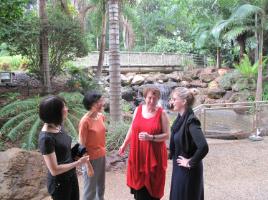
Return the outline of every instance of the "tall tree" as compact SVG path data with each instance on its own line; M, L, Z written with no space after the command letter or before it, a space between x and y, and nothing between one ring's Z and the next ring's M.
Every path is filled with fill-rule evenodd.
M108 0L109 20L109 62L110 84L110 109L111 121L115 123L116 122L121 121L121 87L120 66L120 56L119 35L119 1L117 0Z
M102 24L101 39L101 43L99 51L99 55L97 71L96 76L97 74L97 78L100 78L101 76L103 66L105 50L106 46L106 38L107 22L107 17L106 4L106 0L103 0L102 3Z
M39 0L39 7L40 25L41 25L40 30L40 63L39 65L43 75L43 91L45 94L49 94L51 91L50 71L49 66L49 54L48 35L48 28L49 24L48 23L48 19L46 11L46 0Z

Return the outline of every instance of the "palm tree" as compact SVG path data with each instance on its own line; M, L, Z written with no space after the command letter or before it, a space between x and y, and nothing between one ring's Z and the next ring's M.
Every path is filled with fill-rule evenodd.
M46 11L46 0L39 0L39 7L40 25L41 25L40 30L40 61L39 65L43 75L43 91L45 94L49 94L51 91L50 71L49 66L49 58L48 51L49 53L48 38L48 19Z
M121 87L120 66L120 56L119 35L119 0L108 0L109 20L109 62L110 84L110 108L111 122L117 122L121 121Z
M219 39L221 38L229 41L236 40L240 47L240 60L246 52L246 39L254 35L256 27L255 26L255 19L254 15L262 12L262 9L260 7L248 4L243 4L245 5L240 6L236 9L234 11L228 19L222 20L221 20L213 27L212 32L215 38Z

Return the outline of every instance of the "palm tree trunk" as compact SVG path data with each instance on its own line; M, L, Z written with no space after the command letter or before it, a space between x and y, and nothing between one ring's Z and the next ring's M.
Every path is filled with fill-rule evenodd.
M46 12L46 0L39 0L39 12L41 28L40 33L40 51L39 53L40 57L40 61L39 65L42 72L43 80L43 91L46 95L47 94L51 93L51 85L50 76L49 61L49 57L48 34L48 18Z
M107 13L105 8L103 9L105 9L102 17L102 27L101 44L99 54L98 64L97 73L96 72L97 78L100 78L101 76L103 66L104 58L106 43L106 36L107 22L107 18L106 20ZM105 7L105 5L103 6Z
M111 122L113 123L118 122L122 120L121 113L121 87L120 66L120 62L119 29L119 14L118 10L119 6L119 0L109 0L108 2L109 18L109 62L110 84L110 110Z
M258 61L259 57L259 43L258 38L259 40L258 34L258 30L257 32L258 28L258 16L256 12L255 17L255 28L256 28L255 32L255 36L257 43L257 45L255 49L255 54L254 52L255 56L254 60L255 62L253 63L256 63Z
M262 99L262 93L263 87L262 89L263 73L263 39L264 19L265 19L263 15L261 18L261 28L259 36L259 58L258 75L257 81L256 98L255 96L256 101L261 101Z
M245 53L246 55L246 33L243 34L237 37L237 41L240 47L240 62L244 56Z
M217 64L216 65L218 66L216 66L218 69L221 68L221 50L219 46L217 49L217 57L216 61L217 59Z

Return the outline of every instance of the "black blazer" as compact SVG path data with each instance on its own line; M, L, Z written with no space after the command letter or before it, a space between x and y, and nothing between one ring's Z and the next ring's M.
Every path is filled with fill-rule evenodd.
M173 157L178 158L176 157L181 156L192 159L189 162L190 167L194 167L205 157L209 150L209 148L207 142L201 129L201 124L199 120L194 114L195 113L191 113L187 118L183 124L181 126L179 130L172 134L172 137L174 137L173 141L174 141L173 149L170 149L171 157Z

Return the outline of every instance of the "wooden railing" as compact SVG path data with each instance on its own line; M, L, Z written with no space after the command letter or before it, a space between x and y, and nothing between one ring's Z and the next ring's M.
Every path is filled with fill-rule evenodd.
M161 53L136 52L120 52L120 62L121 68L127 69L128 67L130 71L136 69L142 70L149 67L153 71L157 71L161 68L164 68L174 70L176 69L179 70L195 68L201 68L207 66L207 57L202 55L192 54L183 54ZM87 57L80 58L75 61L75 65L85 68L96 67L98 63L99 52L91 52ZM104 69L108 69L109 65L109 52L105 52L104 59Z

